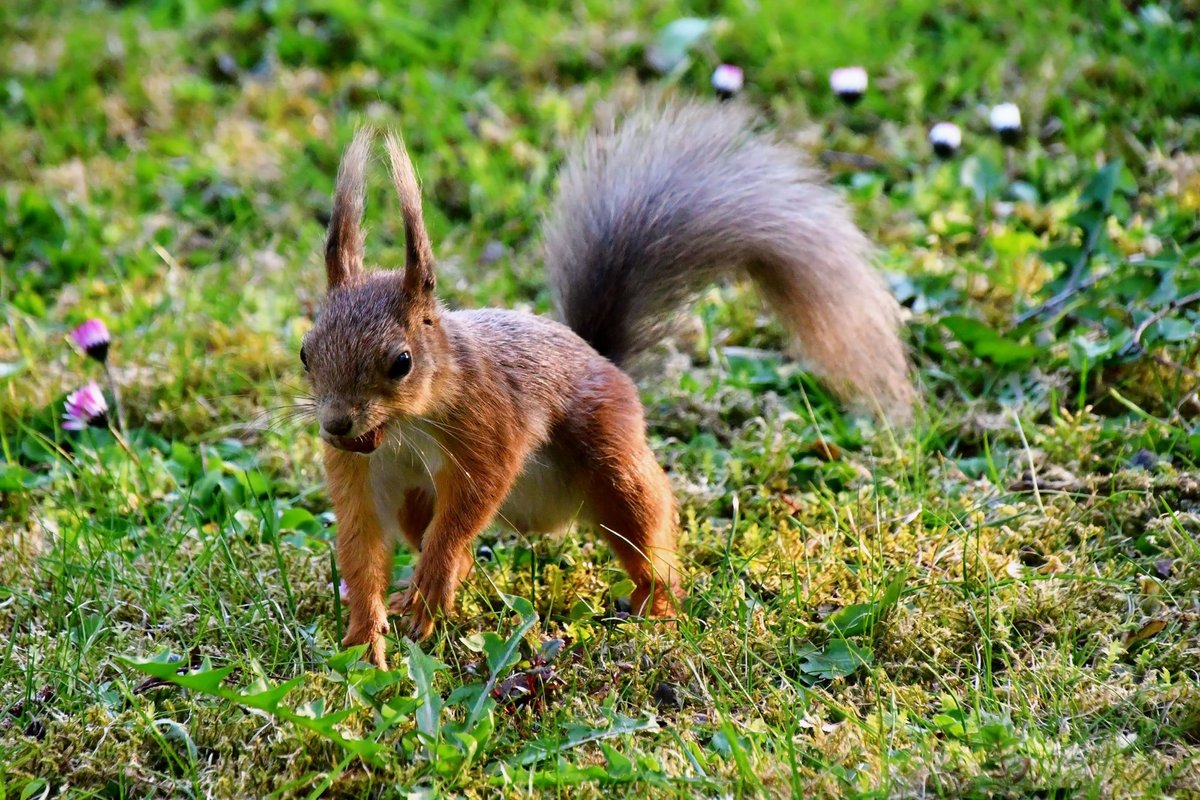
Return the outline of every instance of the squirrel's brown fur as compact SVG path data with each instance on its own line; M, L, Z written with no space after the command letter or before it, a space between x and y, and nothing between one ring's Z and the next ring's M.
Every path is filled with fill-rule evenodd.
M408 239L404 272L365 272L360 224L371 134L361 131L347 151L339 172L326 249L328 299L302 350L322 431L329 489L339 520L337 556L348 591L350 622L344 645L369 643L372 661L384 667L388 588L394 544L402 537L421 554L410 585L390 603L414 638L430 634L437 614L448 610L472 564L470 541L495 517L520 530L551 531L580 518L608 539L635 583L634 609L655 616L673 615L681 577L675 546L676 511L669 483L646 443L642 408L633 381L618 367L655 344L665 322L702 286L719 278L749 275L788 327L817 372L838 391L900 421L908 417L913 397L898 329L898 308L868 261L870 247L838 197L797 154L765 134L751 132L749 113L739 107L690 104L639 112L619 128L595 132L563 169L559 194L546 227L547 267L563 324L528 314L500 310L446 311L436 299L432 249L422 219L419 185L402 143L390 136L385 140Z

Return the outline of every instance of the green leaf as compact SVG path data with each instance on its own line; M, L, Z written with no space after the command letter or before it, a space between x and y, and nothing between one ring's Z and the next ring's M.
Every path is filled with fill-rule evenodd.
M483 632L479 638L490 675L495 675L516 660L516 648L509 648L509 641L493 632Z
M832 632L842 637L856 636L866 632L872 625L876 616L876 603L865 603L846 606L828 617L825 621L826 627Z
M1195 340L1197 336L1196 326L1188 320L1176 317L1169 317L1160 320L1154 327L1156 338L1162 341L1175 343Z
M164 737L169 740L179 741L183 744L188 754L189 761L195 762L198 756L198 750L192 738L182 724L175 720L168 718L161 718L153 721L152 725L156 728L162 729Z
M18 375L26 369L26 361L21 360L13 362L0 362L0 380L6 380Z
M956 717L946 713L940 713L934 715L932 719L933 724L941 731L946 734L958 738L964 738L966 730L961 716Z
M440 730L440 718L442 706L442 699L432 686L437 672L448 669L445 664L423 652L418 645L410 640L405 640L408 653L405 662L409 676L414 684L414 697L420 702L415 714L417 729L430 743L437 741Z
M128 659L122 659L126 665L153 677L169 681L184 688L224 697L221 684L234 670L233 666L216 669L203 669L180 674L178 671L186 665L179 661L170 661L171 655L168 651L163 651L147 661L136 661Z
M1075 369L1082 369L1084 364L1097 365L1113 360L1118 360L1117 356L1132 342L1133 332L1128 329L1124 329L1109 339L1092 339L1085 336L1076 337L1069 342L1068 354L1071 366Z
M416 698L408 697L397 697L389 700L378 709L385 729L411 717L420 704Z
M1079 259L1082 253L1082 248L1076 245L1060 245L1051 247L1042 250L1041 258L1049 264L1061 264L1069 266L1073 266Z
M354 666L365 665L363 658L367 648L366 644L353 646L335 654L326 659L326 666L330 669L343 674L348 674Z
M873 653L869 648L857 646L843 639L832 639L823 650L810 652L807 657L799 666L800 670L811 677L826 680L847 677L853 674L861 667L872 663Z
M537 788L554 788L579 785L587 783L604 783L610 779L606 768L596 764L579 767L559 758L551 768L516 774L520 777L514 782L518 785L528 782Z
M286 695L303 682L303 676L298 676L275 687L269 686L261 679L244 690L236 694L237 702L250 707L271 712L278 710L280 703Z
M710 32L713 24L711 20L694 17L684 17L673 21L664 27L648 50L648 60L655 69L664 74L673 72L686 66L689 52Z
M997 164L990 159L982 156L971 156L963 160L960 172L960 184L973 190L977 202L982 203L997 196L1004 180L1004 176Z
M658 731L660 728L654 715L639 719L623 715L618 712L609 712L608 725L594 727L576 723L564 724L565 737L559 738L547 737L530 742L516 757L511 763L519 765L527 765L583 744L640 732Z
M596 613L595 609L585 600L581 599L573 604L569 611L569 618L572 622L576 622L594 617Z
M1090 234L1095 228L1097 233L1104 233L1105 229L1106 214L1105 210L1095 206L1082 206L1067 218L1067 222Z
M173 683L177 685L249 707L263 710L298 726L312 731L334 742L349 752L376 764L383 747L374 741L344 737L337 729L338 724L356 711L353 707L326 714L322 698L292 710L282 705L283 698L304 680L303 675L272 688L260 679L243 690L228 689L221 684L235 668L203 669L178 675L181 662L170 660L170 654L165 651L146 661L120 659L123 663L141 672Z
M244 470L235 473L235 477L249 495L256 497L262 497L271 494L271 482L260 470Z
M942 320L943 325L976 356L989 360L999 366L1009 366L1027 363L1042 352L1042 348L1006 338L982 322L965 316L953 315Z
M728 720L724 720L720 729L714 735L712 741L713 748L727 757L732 757L743 780L753 785L759 782L748 757L749 741L739 735Z
M608 777L619 780L624 780L632 777L635 771L635 766L633 762L606 742L601 741L599 746L606 759Z
M508 608L519 615L523 621L530 619L536 621L537 615L532 603L526 598L518 596L506 594L502 594L502 598Z
M636 588L636 584L630 579L624 578L613 585L610 589L610 595L615 598L629 596Z
M0 492L16 492L26 488L28 484L34 477L33 473L18 464L0 463Z
M320 529L320 523L312 513L303 508L292 508L283 512L279 519L279 530L287 530L313 532Z
M885 615L897 604L901 596L908 577L907 573L907 569L900 569L888 584L880 601L880 615Z
M23 788L20 795L20 800L31 800L45 798L49 796L50 790L50 785L45 779L37 778L28 782Z
M1105 210L1109 209L1123 166L1122 159L1116 159L1105 166L1092 175L1080 198L1081 204L1091 204Z
M473 727L485 714L489 714L494 702L491 697L491 693L501 675L516 661L521 642L530 629L537 623L539 618L531 603L525 598L504 594L503 598L506 605L521 616L520 623L506 641L493 633L486 633L483 637L483 647L486 654L490 673L481 693L471 706L465 725L468 729Z

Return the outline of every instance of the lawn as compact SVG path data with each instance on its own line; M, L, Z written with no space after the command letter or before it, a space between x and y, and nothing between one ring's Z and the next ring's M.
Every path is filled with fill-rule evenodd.
M0 798L83 797L507 796L1200 797L1200 57L1197 1L1046 3L935 0L697 3L658 1L388 3L178 0L140 4L5 2L0 20ZM331 547L336 526L323 485L315 427L289 412L303 381L298 346L322 300L321 246L338 156L362 123L402 129L422 177L444 299L453 306L549 310L537 240L558 165L603 101L630 103L653 92L710 97L709 75L723 61L745 69L744 101L827 168L870 237L907 315L906 335L925 406L911 430L848 414L788 357L784 333L745 286L713 287L640 382L652 443L679 497L688 613L674 626L623 614L630 587L609 549L588 530L542 538L489 529L455 615L421 646L391 637L392 672L378 672L339 646L345 621ZM114 402L105 371L71 344L68 332L91 317L107 323L125 430L60 428L66 395L94 378ZM368 261L403 263L403 230L381 166L368 193ZM830 69L862 64L871 82L862 103L847 108L828 89ZM1007 146L989 129L988 108L1004 101L1021 109L1022 135ZM952 158L936 159L925 136L937 121L958 123L964 144ZM415 557L399 553L395 579L410 574Z

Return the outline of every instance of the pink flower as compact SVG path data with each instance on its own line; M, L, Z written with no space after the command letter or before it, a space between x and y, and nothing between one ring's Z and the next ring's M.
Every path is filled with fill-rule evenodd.
M90 357L102 363L106 361L111 338L110 334L104 322L98 319L89 319L72 331L70 335L73 342Z
M69 395L66 400L62 428L66 430L82 430L90 426L100 427L105 425L108 407L101 389L95 382L92 381Z
M834 69L830 75L830 85L835 94L847 105L854 105L862 98L868 88L868 74L864 67L858 66L851 66Z
M739 67L729 64L721 64L714 70L711 80L713 88L721 99L730 99L743 89L744 78L743 70Z
M1012 102L1005 102L994 106L989 113L989 120L992 128L1006 144L1015 144L1019 139L1022 126L1020 108Z
M936 154L942 158L949 158L958 150L962 142L962 131L956 124L949 122L939 122L932 127L928 134L928 138Z

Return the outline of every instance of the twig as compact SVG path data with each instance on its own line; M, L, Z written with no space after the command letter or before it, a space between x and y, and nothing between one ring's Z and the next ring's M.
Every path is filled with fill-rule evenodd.
M1141 322L1135 330L1132 340L1127 347L1135 348L1144 353L1145 349L1141 342L1141 338L1149 327L1160 321L1173 311L1200 302L1200 292L1195 292L1181 298L1176 298Z
M1033 453L1018 416L1015 410L1011 408L1009 410L1017 430L1027 457L1032 484L1032 488L1035 500L1040 512L1044 515L1045 511L1040 491L1036 465L1034 460Z
M1131 341L1122 352L1127 354L1135 351L1150 358L1160 365L1187 375L1196 381L1200 381L1200 372L1159 353L1149 353L1141 340L1148 329L1173 311L1200 302L1200 290L1180 298L1176 298L1142 321L1134 331ZM1199 383L1183 393L1183 399L1174 409L1177 416L1185 404L1196 396L1200 388Z
M870 156L848 152L832 150L825 150L820 155L820 160L827 165L839 164L846 165L859 169L872 171L885 169L887 165L883 162Z
M1173 360L1159 353L1149 353L1141 341L1142 337L1151 326L1160 321L1173 311L1200 302L1200 292L1195 292L1181 298L1176 298L1140 323L1135 330L1132 339L1125 349L1125 354L1135 351L1144 355L1148 355L1156 362L1165 367L1176 370L1195 379L1200 379L1200 372ZM1194 393L1194 389L1187 394Z
M1042 314L1056 309L1076 294L1115 273L1115 269L1093 275L1082 281L1079 278L1087 264L1098 242L1101 225L1095 224L1089 231L1083 247L1070 273L1065 287L1058 293L1040 305L1026 311L1015 318L1014 325L1019 325Z

